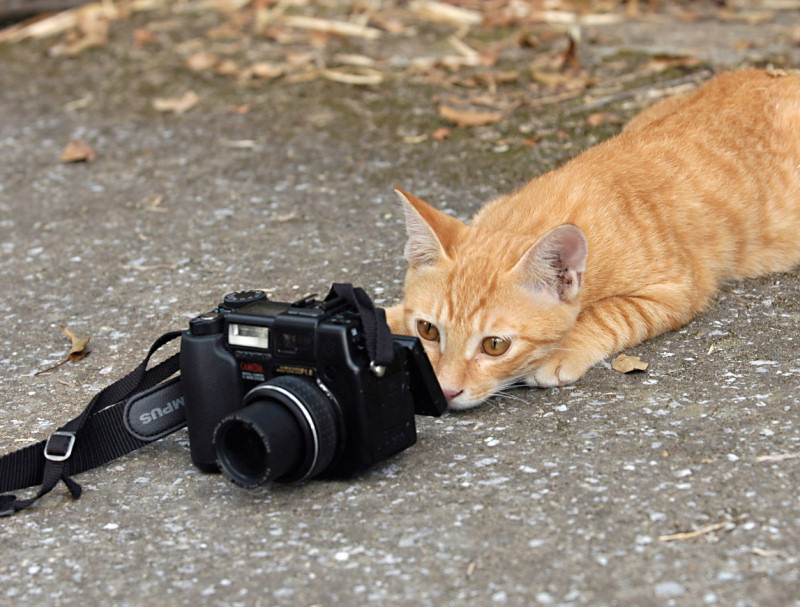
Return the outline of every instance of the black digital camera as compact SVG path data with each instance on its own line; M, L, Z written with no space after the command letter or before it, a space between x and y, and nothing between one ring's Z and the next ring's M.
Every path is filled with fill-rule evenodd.
M268 481L295 481L319 477L346 478L416 443L415 414L438 416L446 410L446 402L425 352L417 338L391 335L383 317L378 318L394 352L391 362L379 365L370 359L361 314L354 304L333 292L322 302L309 297L291 304L270 301L262 291L247 291L228 294L218 308L191 320L189 330L182 336L180 362L192 461L202 471L221 471L239 486L254 487Z

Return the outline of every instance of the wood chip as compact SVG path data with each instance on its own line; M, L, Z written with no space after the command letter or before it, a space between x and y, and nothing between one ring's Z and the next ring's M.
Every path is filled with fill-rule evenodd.
M383 82L384 77L381 72L367 68L361 68L358 72L334 68L321 71L323 78L333 81L348 84L365 86L370 85L376 85Z
M781 462L787 460L796 459L800 459L800 452L795 452L791 453L787 453L779 454L772 455L760 456L756 458L756 462L762 463L769 462Z
M254 149L256 146L256 141L247 139L245 140L238 140L220 139L219 142L220 146L227 148L234 149Z
M291 221L299 217L298 211L290 211L290 212L283 214L276 215L269 218L269 221L275 223L283 223Z
M441 117L450 122L462 127L470 127L483 126L495 123L503 119L504 114L499 112L463 110L442 104L438 107L438 111Z
M410 10L422 19L462 26L479 25L483 20L483 16L480 12L455 6L454 5L432 0L415 0L409 4Z
M240 74L240 78L244 80L256 79L271 80L283 76L286 72L286 66L268 61L262 61L253 64L243 70Z
M155 110L159 112L171 112L178 115L190 110L199 103L200 97L192 91L187 91L183 96L172 98L157 98L153 100L152 105Z
M772 558L785 559L786 555L778 551L764 549L757 547L752 548L752 553L762 557L768 558Z
M527 16L528 21L559 25L569 25L578 24L584 26L610 25L624 21L624 15L613 13L581 14L570 11L563 11L553 10L537 11L533 10Z
M376 66L376 61L372 58L368 56L359 54L352 54L340 53L333 56L333 61L339 64L370 68Z
M663 542L680 541L693 539L728 527L735 524L739 518L734 518L728 520L708 525L699 529L692 531L659 536L659 541Z
M356 37L371 40L379 38L382 34L381 30L356 23L318 18L314 17L296 16L285 16L279 22L290 27L313 30L330 33L347 37Z

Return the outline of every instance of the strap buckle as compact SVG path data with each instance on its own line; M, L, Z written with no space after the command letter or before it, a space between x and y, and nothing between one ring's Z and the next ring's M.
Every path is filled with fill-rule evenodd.
M55 431L48 439L44 451L44 455L47 460L54 462L63 462L70 458L72 454L76 439L76 433L69 431Z

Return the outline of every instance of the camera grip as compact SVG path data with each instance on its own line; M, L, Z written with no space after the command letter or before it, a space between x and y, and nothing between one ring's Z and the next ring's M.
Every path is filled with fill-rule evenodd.
M237 362L224 347L223 338L220 334L204 335L195 335L186 332L182 337L180 357L181 376L184 388L185 406L192 462L204 472L219 472L213 440L215 428L221 419L241 408L241 382Z

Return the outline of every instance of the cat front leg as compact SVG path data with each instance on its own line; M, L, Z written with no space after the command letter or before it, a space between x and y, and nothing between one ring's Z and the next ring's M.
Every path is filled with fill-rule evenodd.
M584 309L578 317L574 326L535 370L527 378L528 384L540 387L557 387L573 383L581 377L595 364L621 350L638 344L647 339L676 328L688 321L703 307L704 303L688 296L686 289L672 284L651 287L634 296L617 296L604 299Z

